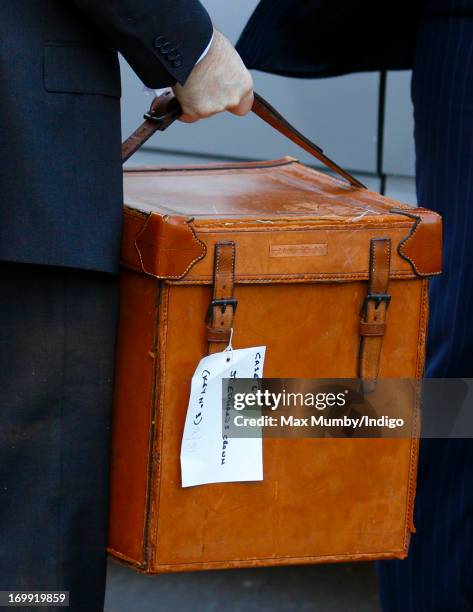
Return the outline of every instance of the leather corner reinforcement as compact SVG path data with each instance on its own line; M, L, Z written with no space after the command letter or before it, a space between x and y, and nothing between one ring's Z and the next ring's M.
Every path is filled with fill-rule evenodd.
M197 237L191 224L192 220L181 216L163 215L151 213L147 217L141 229L137 234L134 243L141 267L144 273L160 279L180 279L184 277L194 264L206 255L206 245Z

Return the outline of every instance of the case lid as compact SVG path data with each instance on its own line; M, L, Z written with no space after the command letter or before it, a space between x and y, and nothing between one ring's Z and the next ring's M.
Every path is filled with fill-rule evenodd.
M237 243L236 282L327 280L355 280L368 278L369 242L372 237L389 236L392 240L393 252L391 276L407 278L439 274L441 270L441 220L439 215L425 209L408 206L365 189L359 189L337 179L304 166L291 157L273 161L166 168L144 167L127 169L124 174L125 214L122 254L122 264L156 277L178 282L212 282L213 243L231 239Z

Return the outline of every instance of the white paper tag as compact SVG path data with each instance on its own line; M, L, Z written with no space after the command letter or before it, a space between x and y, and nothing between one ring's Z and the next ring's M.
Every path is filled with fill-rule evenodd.
M181 448L181 471L183 487L212 483L263 480L262 449L262 438L226 438L222 436L222 378L262 378L266 346L250 348L222 351L203 358L199 363L192 379L191 391Z

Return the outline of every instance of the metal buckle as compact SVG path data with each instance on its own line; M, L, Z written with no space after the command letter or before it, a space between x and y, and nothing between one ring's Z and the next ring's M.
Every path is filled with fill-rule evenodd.
M236 298L224 298L220 299L213 299L209 304L206 315L205 320L209 321L213 313L213 308L220 305L222 314L226 311L227 306L231 306L233 309L233 314L235 314L237 308L238 302Z
M165 107L164 104L158 105L158 108L164 108L162 113L158 114L156 110L151 107L149 111L143 115L145 120L156 125L158 130L163 131L172 124L174 120L178 118L182 114L182 110L177 99L175 97L171 97L171 92L168 92L162 95L165 97L169 96L170 100Z
M176 119L176 115L173 111L165 113L161 115L157 115L154 111L152 112L148 112L143 115L145 120L155 124L158 130L163 131Z
M375 301L375 309L377 309L382 302L386 303L386 309L389 305L391 300L391 295L384 293L374 293L372 294L367 294L364 300L363 309L367 309L366 308L368 301Z

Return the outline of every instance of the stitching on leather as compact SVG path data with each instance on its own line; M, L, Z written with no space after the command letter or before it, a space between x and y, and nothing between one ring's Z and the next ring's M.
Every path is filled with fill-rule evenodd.
M125 207L124 210L124 216L134 220L139 220L137 219L143 220L144 213L139 212L134 209L132 209ZM120 256L120 264L124 265L134 270L141 272L142 270L132 262Z
M422 291L420 309L419 326L417 348L416 378L419 382L417 384L420 388L416 388L416 400L414 420L411 442L410 467L408 477L408 489L406 513L405 540L407 545L410 535L410 527L413 522L413 510L416 488L417 462L419 446L420 407L421 401L421 379L425 364L425 352L426 330L428 311L428 282L425 278L422 282Z
M151 486L156 468L154 439L157 426L157 415L156 400L159 389L157 385L158 381L157 359L160 353L159 348L159 333L160 309L156 308L161 297L162 288L158 283L155 299L153 314L153 347L156 357L153 361L153 368L152 385L150 401L150 409L152 422L148 438L148 454L147 477L145 505L145 511L142 536L143 538L142 545L144 553L143 555L145 566L149 565L149 545L147 538L151 526L152 508L152 490Z
M241 564L245 567L258 567L258 565L250 562L255 561L278 561L278 560L307 562L308 559L320 560L321 564L323 560L336 559L341 559L353 560L391 558L397 553L406 553L405 545L403 548L395 548L389 551L372 551L364 553L349 553L329 555L304 555L292 557L290 556L253 557L238 558L221 561L202 561L183 563L157 563L155 566L161 569L175 567L184 567L202 566L211 568L215 568L237 563Z
M166 364L168 329L168 317L170 296L172 290L171 286L167 286L163 291L166 295L164 300L162 295L161 305L163 306L163 317L160 323L162 323L162 348L159 363L160 370L157 379L161 384L161 389L159 395L159 404L156 411L156 424L159 440L156 438L156 448L163 449L164 418L164 405L166 390ZM151 481L150 485L153 489L153 483L157 482L157 492L153 496L153 562L153 566L157 564L158 544L158 536L159 528L158 524L159 516L159 510L161 503L161 496L162 488L161 484L162 468L162 458L161 455L156 470L156 479Z
M233 242L232 247L232 269L233 281L235 276L236 262L236 244L237 243Z
M415 207L415 211L416 210L424 211L436 217L441 220L442 220L442 215L441 215L435 211L431 210L432 209L427 209L423 207Z
M185 270L183 274L177 275L158 276L149 272L145 269L142 256L138 244L138 239L145 230L150 219L154 213L150 213L146 219L141 229L135 237L134 245L138 255L143 273L154 278L161 279L180 279L184 277L194 264L204 258L207 253L207 247L205 243L197 237L196 233L191 224L194 218L186 219L186 226L191 232L193 239L202 249L202 253L192 260ZM162 221L166 222L166 218L164 216Z
M404 249L407 245L414 237L422 222L422 217L419 215L399 209L393 209L389 212L402 214L415 220L414 224L411 229L408 235L401 240L398 245L398 252L401 257L409 262L418 276L422 278L439 275L443 272L442 271L427 273L419 272L417 265L414 259L406 254ZM439 214L429 210L427 212L441 219ZM427 210L422 208L418 210Z
M423 349L425 345L426 328L427 302L428 294L427 292L428 282L425 278L422 283L418 332L417 353L417 359L415 375L416 379L416 387L415 410L411 437L409 466L408 473L408 481L404 528L405 531L404 540L406 548L410 539L410 528L413 523L413 507L415 499L415 483L417 471L417 464L419 445L419 425L421 393L420 394L421 377L425 360L423 353Z
M277 284L277 280L281 280L281 284L311 281L324 283L332 281L344 281L348 282L357 281L366 281L368 277L368 272L356 272L358 273L342 274L338 275L330 273L298 274L280 275L282 274L262 277L241 276L237 278L235 284L252 284L256 283L265 284ZM189 279L173 281L174 280L162 279L167 283L174 285L187 285L212 284L212 277L208 276L196 276ZM418 279L419 277L407 271L393 271L390 276L390 279Z
M418 271L417 265L415 261L405 253L404 248L409 241L414 237L421 223L421 217L417 215L411 215L415 220L414 224L410 231L408 235L399 242L398 247L398 251L399 255L411 263L416 273L420 276L422 275ZM401 214L406 214L405 212Z
M219 274L220 262L220 249L217 242L217 244L215 248L216 254L215 271L214 280L213 295L214 299L216 298L217 286L217 279Z
M326 224L318 226L312 225L295 225L288 226L288 224L280 226L268 224L260 227L240 227L245 223L251 223L251 219L239 222L234 222L235 226L231 225L232 222L226 222L225 227L215 221L211 221L208 225L204 225L202 221L197 221L199 233L212 234L240 233L242 231L246 233L259 233L264 234L278 232L303 232L307 231L318 232L331 231L356 233L354 232L370 232L373 230L396 230L404 228L411 228L413 224L403 222L395 225L384 223L369 225L358 228L344 224ZM236 226L236 223L240 223L240 226ZM215 226L210 224L215 222ZM282 223L281 220L276 223Z

